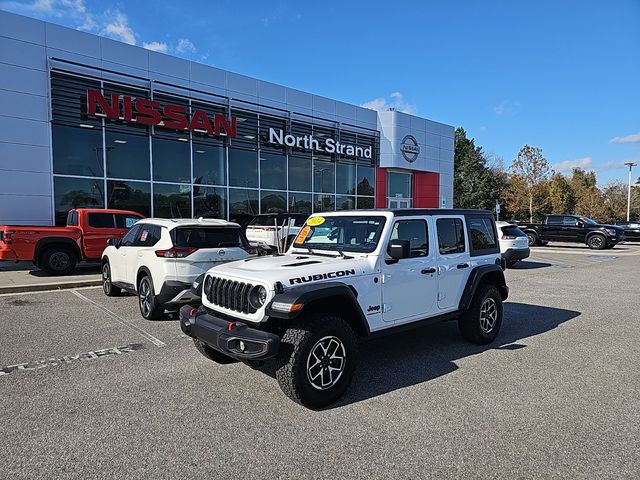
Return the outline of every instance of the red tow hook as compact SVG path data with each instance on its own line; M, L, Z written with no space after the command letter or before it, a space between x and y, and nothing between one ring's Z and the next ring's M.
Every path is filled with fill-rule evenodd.
M199 309L195 307L191 307L188 313L189 318L190 317L193 316L198 310Z
M227 327L227 330L230 331L236 326L236 322L230 322Z

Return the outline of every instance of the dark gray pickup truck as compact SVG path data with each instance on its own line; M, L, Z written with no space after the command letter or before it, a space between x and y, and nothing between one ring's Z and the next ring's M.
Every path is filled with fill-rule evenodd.
M618 226L600 224L587 217L579 215L547 215L542 224L518 223L518 227L525 232L529 240L529 246L545 245L549 242L573 242L586 244L589 248L599 250L613 247L624 239L624 229Z

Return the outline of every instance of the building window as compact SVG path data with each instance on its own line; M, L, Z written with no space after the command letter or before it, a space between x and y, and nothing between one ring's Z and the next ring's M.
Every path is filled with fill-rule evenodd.
M356 169L355 164L346 164L338 163L336 167L336 193L343 194L352 195L356 193Z
M263 189L267 189L286 190L287 186L287 173L286 169L287 163L286 156L276 154L261 152L260 157L260 187Z
M286 212L287 202L287 197L286 192L271 191L265 190L261 190L261 205L260 212L264 214L265 213L277 213Z
M113 178L127 178L143 180L150 180L150 164L149 137L145 135L137 135L126 133L121 130L106 129L105 138L107 157L107 176Z
M87 128L66 126L52 123L53 167L54 174L60 174L99 177L104 176L103 159L102 131L100 127L93 127L87 124Z
M356 202L356 208L359 209L372 209L374 208L375 202L373 197L362 197L358 196Z
M193 184L218 185L226 185L226 167L225 148L221 145L215 145L193 142Z
M249 187L258 188L258 155L256 150L247 150L235 148L229 148L228 152L229 158L228 162L229 166L229 185L239 187Z
M335 193L335 164L330 161L325 161L314 159L314 167L313 171L314 175L314 191L318 193Z
M195 185L193 186L194 208L194 217L213 218L226 219L227 215L226 200L226 188L222 187L203 187Z
M250 189L229 189L229 214L230 220L238 223L242 225L247 225L251 218L259 213L258 200L258 191Z
M314 212L326 212L335 210L335 199L334 195L315 195Z
M107 198L108 208L134 211L148 217L151 215L151 184L145 182L107 180Z
M336 210L350 210L355 209L356 202L354 196L336 196Z
M374 196L375 182L375 168L370 167L357 166L357 194L365 196Z
M311 156L295 156L289 155L289 167L288 171L289 179L289 190L304 191L310 192L312 189L312 163Z
M190 197L191 187L188 185L176 185L160 184L154 183L153 187L154 207L153 213L155 217L166 218L192 218L191 207L191 195Z
M93 179L62 177L55 176L54 179L54 191L55 215L56 225L65 225L67 214L69 210L76 208L104 208L104 183L102 179Z
M156 181L181 182L189 182L191 178L190 157L190 150L188 134L172 137L164 137L154 136L152 141L153 151L153 179Z
M288 211L292 213L298 213L310 215L312 212L312 198L311 194L300 193L296 192L289 192L289 207Z

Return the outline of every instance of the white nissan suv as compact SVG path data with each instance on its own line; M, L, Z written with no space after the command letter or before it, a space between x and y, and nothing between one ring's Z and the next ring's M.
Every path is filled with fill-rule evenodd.
M122 239L110 239L102 255L102 280L104 293L108 296L118 296L124 290L138 295L141 315L147 319L158 319L168 310L176 310L186 303L198 301L190 290L195 279L217 264L246 258L250 255L251 247L238 224L216 219L152 219L138 221Z

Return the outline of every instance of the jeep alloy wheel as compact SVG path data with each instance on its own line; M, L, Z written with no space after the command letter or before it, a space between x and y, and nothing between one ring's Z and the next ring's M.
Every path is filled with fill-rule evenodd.
M498 313L497 312L497 308L494 298L489 297L484 300L481 306L480 311L480 316L479 320L481 329L485 334L489 334L493 329L496 323Z
M345 366L346 354L344 345L340 339L334 336L326 336L317 341L310 351L307 361L307 378L313 387L320 390L324 390L331 387L336 384L342 375Z

